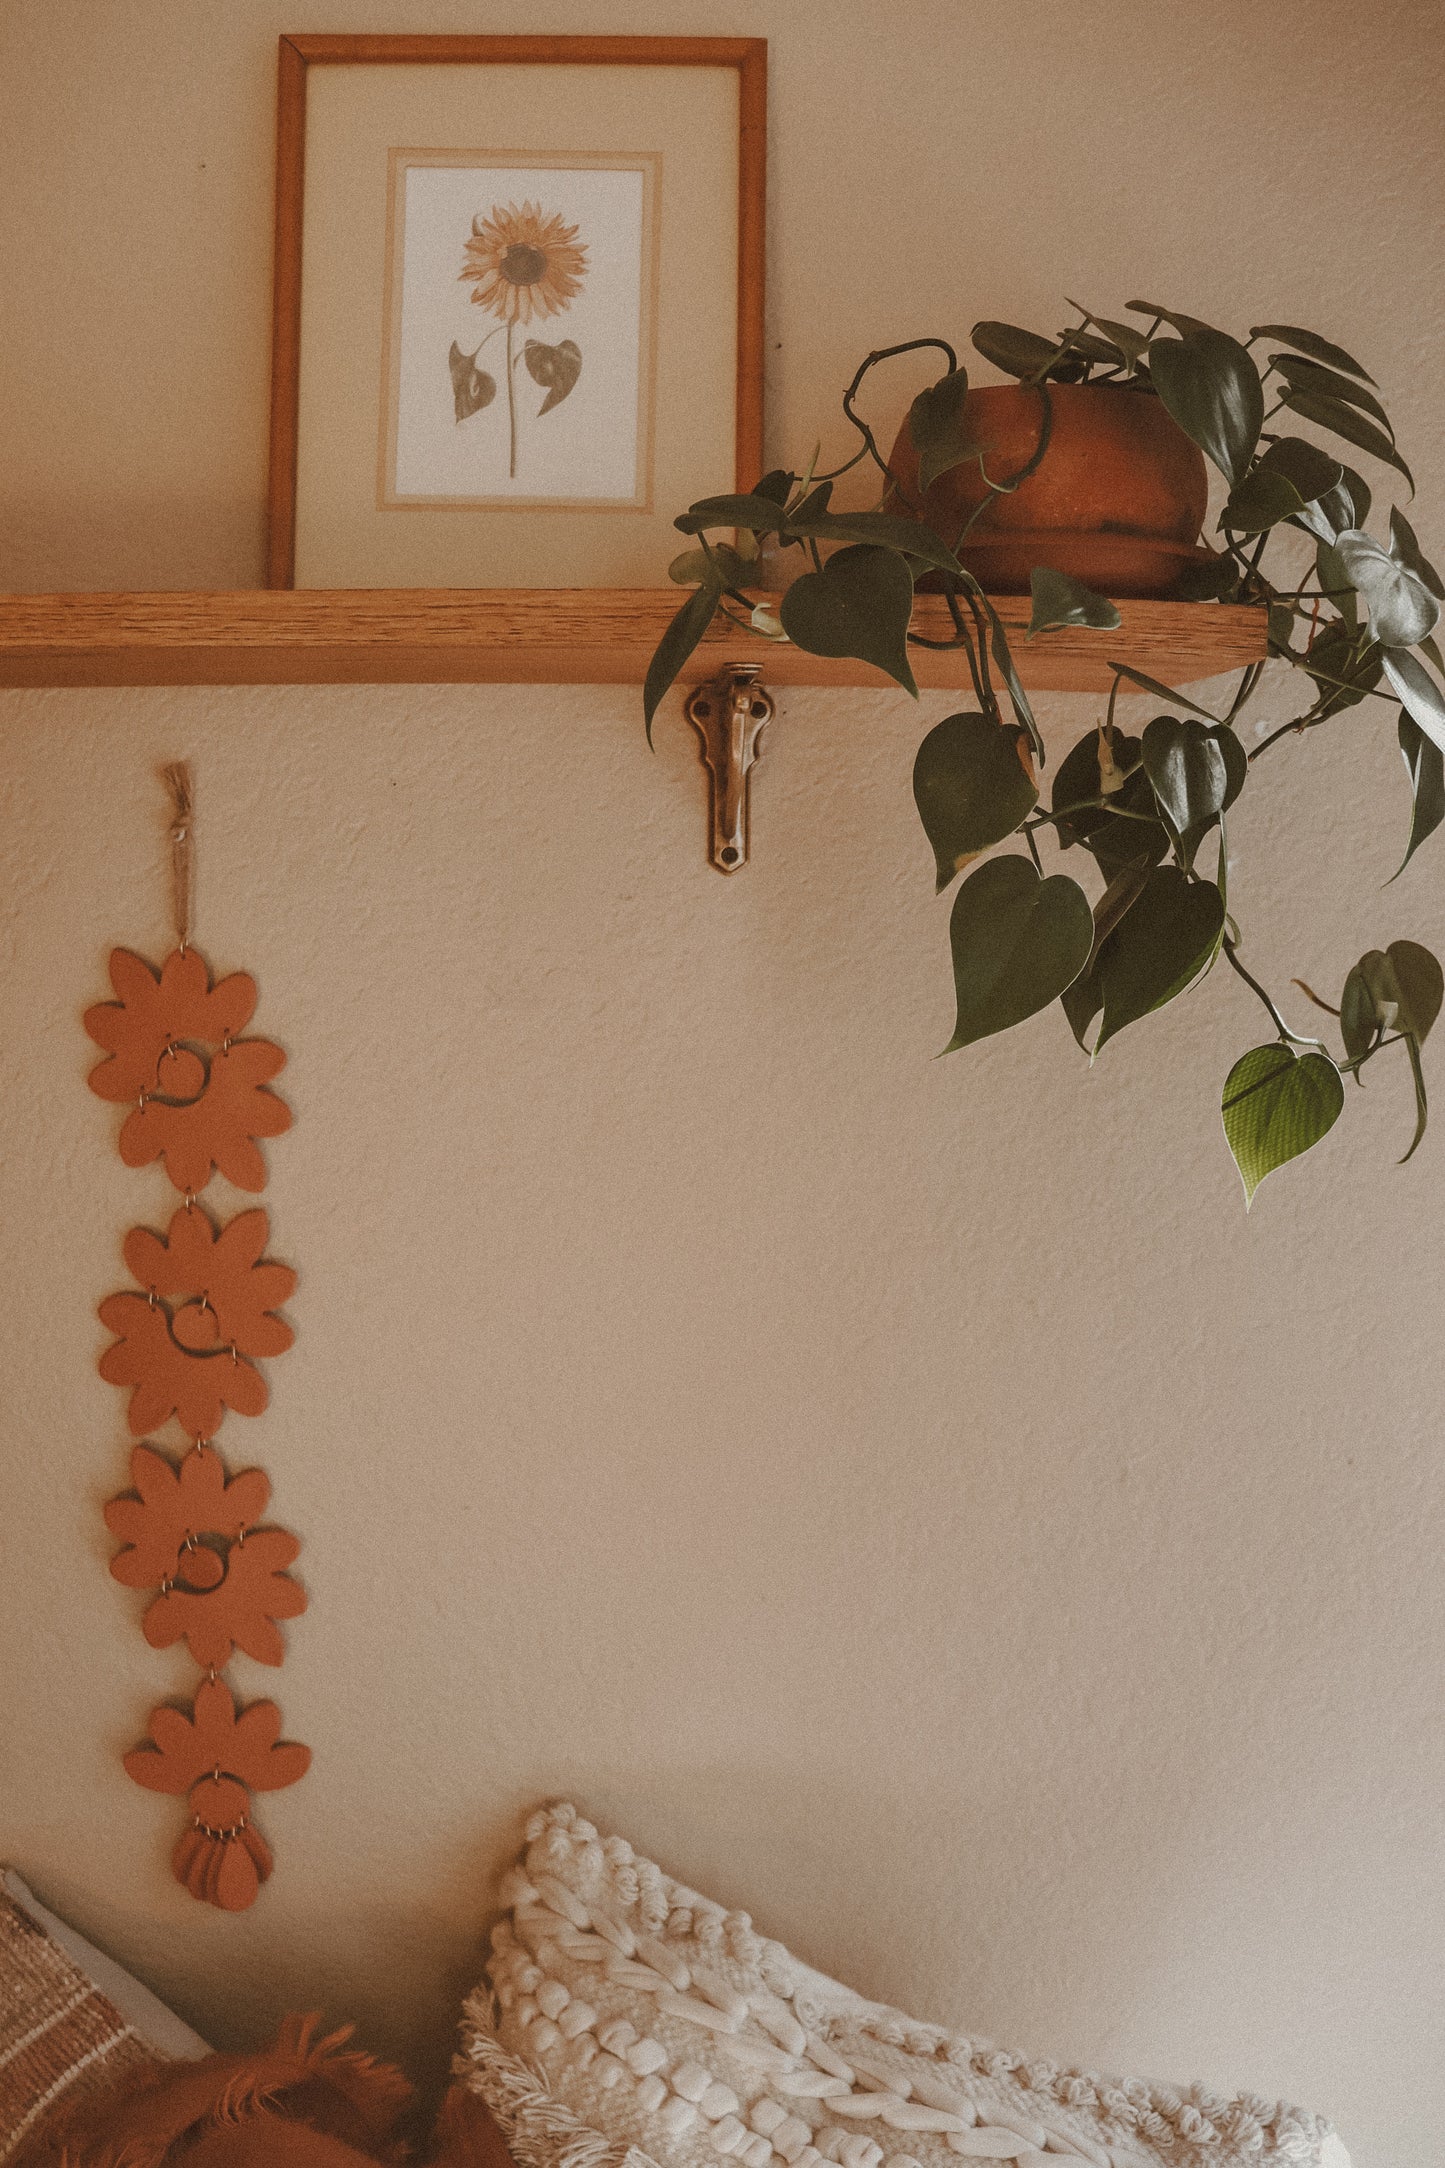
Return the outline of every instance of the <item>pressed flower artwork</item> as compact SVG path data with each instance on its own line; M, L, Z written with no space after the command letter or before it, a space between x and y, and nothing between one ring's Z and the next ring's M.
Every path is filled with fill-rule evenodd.
M652 160L461 164L459 154L393 153L390 410L383 459L383 502L641 505L648 499L652 215L655 177Z

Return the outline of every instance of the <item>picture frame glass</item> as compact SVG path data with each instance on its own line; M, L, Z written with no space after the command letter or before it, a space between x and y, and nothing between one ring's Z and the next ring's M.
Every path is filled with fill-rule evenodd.
M680 545L671 515L698 496L737 485L739 457L739 281L740 86L737 67L464 61L312 66L307 71L297 370L293 584L320 588L658 586Z

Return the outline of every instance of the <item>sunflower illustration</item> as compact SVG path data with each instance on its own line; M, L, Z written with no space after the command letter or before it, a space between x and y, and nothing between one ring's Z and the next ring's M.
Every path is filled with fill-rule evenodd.
M544 216L540 204L528 203L493 206L488 217L475 216L465 250L467 263L459 278L473 285L471 301L506 321L528 325L534 317L545 318L560 314L580 291L587 269L587 249L577 243L578 228L555 214Z
M574 340L564 340L555 346L528 336L521 354L514 352L516 329L562 314L580 292L588 271L587 246L578 241L579 227L532 201L492 206L489 215L474 215L459 281L471 284L471 301L500 320L469 356L453 341L448 358L458 424L491 403L497 389L494 378L477 364L481 347L505 328L510 478L517 474L517 405L515 371L520 363L546 394L538 414L549 412L570 392L581 370L581 353Z

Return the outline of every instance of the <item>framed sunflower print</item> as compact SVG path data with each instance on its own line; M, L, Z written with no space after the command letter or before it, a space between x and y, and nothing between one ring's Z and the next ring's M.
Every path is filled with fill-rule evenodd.
M280 49L268 581L272 587L619 587L655 585L676 543L669 514L732 472L743 489L760 473L766 45L758 39L370 36L283 36Z

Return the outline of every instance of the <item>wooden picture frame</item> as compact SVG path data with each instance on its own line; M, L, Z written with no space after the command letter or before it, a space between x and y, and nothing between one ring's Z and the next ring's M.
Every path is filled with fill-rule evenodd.
M732 481L743 490L761 473L766 142L766 40L733 38L417 35L284 35L279 39L271 418L268 505L267 585L276 589L296 585L299 480L303 463L303 326L308 90L312 70L418 67L685 69L727 70L736 72L737 151L735 338L726 359L733 385L732 413L716 425L731 432ZM595 511L558 499L539 514L560 535L559 509L576 515L570 527L598 535L606 515L660 517L650 498L601 502ZM442 587L449 584L545 587L549 582L534 576L505 581L396 577L393 564L380 567L376 579L307 580L305 585ZM461 504L473 517L488 510L513 524L542 501L473 497L429 500L421 521L444 519L447 504ZM386 238L377 233L375 246L389 250L397 157L409 167L440 162L440 145L402 152L390 147ZM667 561L649 548L647 562L657 567L643 580L559 576L554 586L656 584ZM578 156L578 165L662 164L646 144L628 142L629 160ZM419 500L380 491L378 507L403 522ZM716 331L706 322L689 321L688 336L703 350ZM659 377L655 394L666 416L677 391ZM727 468L700 477L699 488L727 486ZM512 326L508 323L506 384L513 389ZM517 163L541 167L549 162L540 154L516 153ZM664 475L656 493L670 505L674 498ZM402 80L394 76L370 79L381 90ZM471 154L446 150L465 166ZM719 316L733 314L732 292ZM394 314L389 288L383 316ZM353 440L359 441L360 419L352 420ZM396 427L382 416L381 436ZM436 548L459 555L449 541Z

